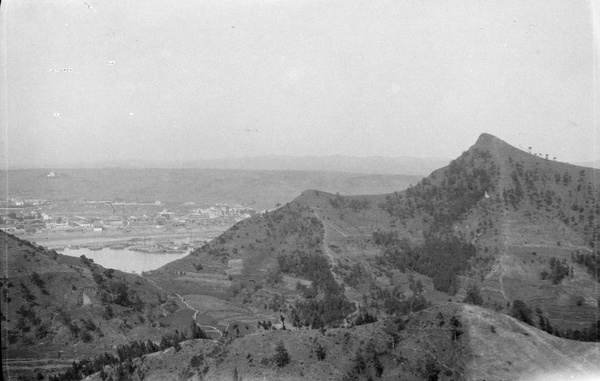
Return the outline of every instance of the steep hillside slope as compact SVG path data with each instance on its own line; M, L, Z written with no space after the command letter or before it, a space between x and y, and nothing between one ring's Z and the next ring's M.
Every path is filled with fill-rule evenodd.
M376 323L352 327L321 330L265 331L240 338L217 341L197 340L184 342L178 350L171 349L147 355L119 368L128 368L133 380L310 380L406 380L519 380L546 379L553 375L561 375L569 379L592 379L600 374L600 345L591 343L581 343L554 337L509 317L487 309L459 304L447 303L403 317L393 317ZM104 370L105 377L118 374L119 369ZM101 380L100 373L87 380Z
M207 288L199 285L220 276L220 287L227 284L231 293L226 296L251 305L269 307L267 301L276 294L282 294L286 305L335 295L378 313L400 295L401 301L415 294L415 289L430 301L462 300L468 288L480 289L485 303L499 310L509 311L514 300L522 300L546 319L558 334L576 335L598 320L598 220L600 212L600 177L597 170L556 162L526 153L488 134L483 134L476 143L448 166L440 169L407 190L386 195L368 196L343 196L317 191L304 191L301 196L277 210L241 222L202 249L161 269L164 277L173 272L185 272L187 277L168 282L164 287L186 286L188 294L205 293ZM196 270L199 263L204 270Z
M472 356L466 365L466 379L477 380L481 379L494 380L505 379L518 380L559 380L564 379L587 380L597 379L600 375L600 343L582 343L556 337L517 320L490 310L464 304L461 308L460 319L467 335Z
M46 368L59 368L83 356L107 351L112 352L117 345L121 345L133 340L159 340L165 332L190 326L192 312L180 304L168 299L167 294L144 278L101 267L88 259L64 256L0 231L1 308L3 372L14 373L27 372L43 363Z
M344 317L342 311L351 312L352 307L345 299L343 292L330 269L331 263L324 249L324 231L322 223L313 210L297 202L292 202L279 209L240 222L212 242L188 256L147 274L165 289L185 295L188 300L193 295L208 295L236 304L238 308L248 310L243 317L238 316L236 320L256 325L257 320L263 320L265 315L275 320L285 305L304 300L301 294L311 292L324 298L341 307L328 321L339 325ZM223 327L232 322L228 319L216 319ZM206 313L211 316L216 317L214 313Z
M481 283L485 294L500 307L519 298L536 307L540 307L552 322L564 328L580 329L598 319L598 240L600 209L600 174L598 170L554 162L519 150L488 134L483 134L475 145L445 168L440 169L404 193L388 196L382 206L409 231L422 226L430 232L437 234L448 232L477 247L477 255L472 261L470 271L466 272L467 282Z
M555 219L569 227L559 232L567 239L576 240L571 244L591 245L594 238L595 216L599 214L600 178L598 171L543 159L519 150L488 134L483 134L475 144L447 167L437 170L414 187L410 187L405 193L387 197L387 202L383 207L393 216L401 220L408 220L412 217L420 217L429 220L432 229L451 228L458 229L470 239L474 239L490 230L490 220L484 215L492 215L497 219L504 219L505 214L515 212L543 226ZM477 223L473 225L462 224L457 227L452 225L463 220Z

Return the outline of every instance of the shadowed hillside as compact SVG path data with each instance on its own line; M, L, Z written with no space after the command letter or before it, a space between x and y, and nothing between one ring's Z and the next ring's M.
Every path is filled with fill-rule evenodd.
M166 293L144 278L99 266L89 259L65 256L0 231L0 260L2 297L1 302L3 374L7 380L10 374L15 378L39 366L48 372L67 366L75 359L108 351L112 353L117 346L126 344L131 340L148 340L159 341L165 333L190 326L192 312L178 302L169 299Z

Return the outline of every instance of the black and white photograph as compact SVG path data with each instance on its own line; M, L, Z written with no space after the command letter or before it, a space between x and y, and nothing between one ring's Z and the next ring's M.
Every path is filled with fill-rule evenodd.
M2 379L18 381L390 381L394 380L431 381L588 381L600 379L600 4L593 0L126 0L4 0L0 6L0 297Z

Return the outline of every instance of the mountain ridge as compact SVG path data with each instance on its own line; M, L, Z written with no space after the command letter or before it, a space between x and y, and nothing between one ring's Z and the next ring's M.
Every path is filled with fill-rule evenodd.
M402 269L408 266L425 276L422 281L430 286L427 291L435 299L442 299L440 292L463 297L470 283L480 288L489 305L502 309L515 300L522 299L539 307L552 324L563 329L587 329L597 316L596 281L574 257L593 255L600 194L600 179L595 170L552 161L524 152L489 134L482 134L474 145L447 166L437 170L417 184L403 191L385 195L345 196L315 190L303 192L298 198L276 210L239 223L202 250L166 266L163 270L189 268L192 260L221 261L222 271L229 271L231 260L241 264L242 272L232 277L243 283L246 262L265 271L253 281L265 281L270 271L280 271L286 276L305 278L310 272L293 261L308 261L308 252L326 259L333 278L345 288L344 295L356 304L369 295L369 286L386 287L399 277L407 281ZM552 271L553 260L568 261L570 274L553 285L542 273ZM451 273L442 270L458 252L471 253L454 264ZM585 301L577 304L577 313L569 317L570 306L575 305L575 299ZM435 254L437 246L446 248L448 254ZM301 297L288 288L291 300ZM289 219L295 223L278 224ZM428 264L422 263L423 258L430 258ZM398 273L385 275L391 269Z
M192 254L142 275L151 283L181 301L199 324L213 328L211 339L185 341L173 348L131 359L91 376L89 381L119 376L123 371L138 379L306 379L458 379L531 379L553 377L593 377L599 375L600 345L581 341L600 341L598 224L600 212L600 177L597 170L560 163L529 154L489 134L484 134L462 155L405 190L375 195L343 195L316 189L304 190L298 197L280 207L241 221Z

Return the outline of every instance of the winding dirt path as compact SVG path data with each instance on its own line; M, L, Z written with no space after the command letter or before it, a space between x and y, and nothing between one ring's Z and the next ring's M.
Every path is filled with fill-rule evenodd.
M196 325L202 329L208 332L216 332L221 336L219 337L223 337L223 333L216 327L208 325L203 325L196 322L197 314L198 316L199 311L193 307L180 295L175 293L175 294L185 306L189 309L194 311L193 319ZM161 287L154 281L151 279L139 275L143 278L147 280L151 283L158 289L163 292L165 292L168 296L168 292ZM226 331L229 325L228 323L226 330Z
M208 331L213 332L217 332L222 338L223 334L218 328L208 325L202 325L196 322L196 318L199 312L199 311L190 305L182 296L178 294L173 294L175 295L179 298L182 303L189 309L193 310L194 312L193 319L196 325L201 328L205 327L209 328ZM226 329L226 331L229 325L229 323Z

